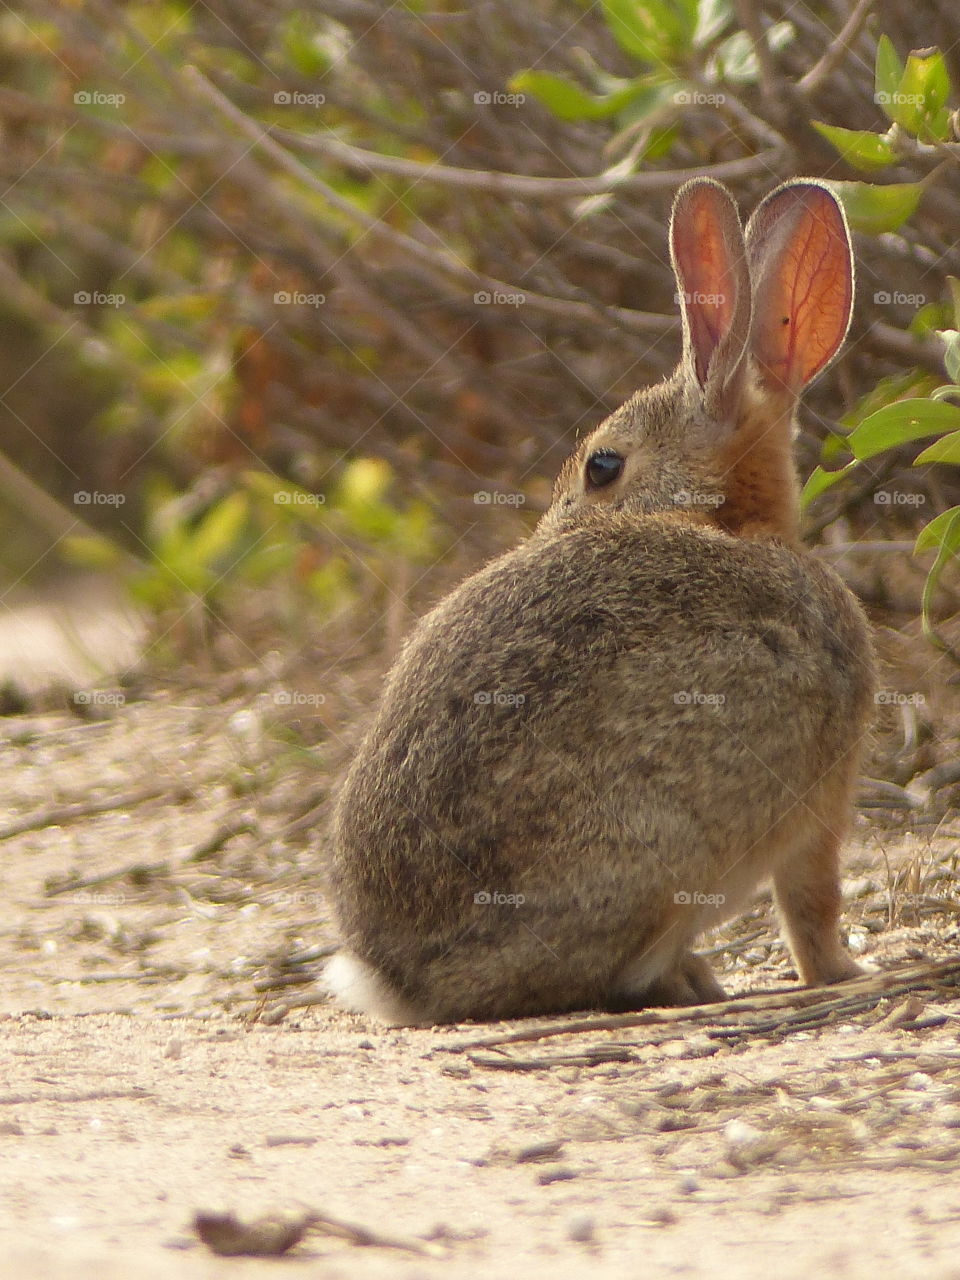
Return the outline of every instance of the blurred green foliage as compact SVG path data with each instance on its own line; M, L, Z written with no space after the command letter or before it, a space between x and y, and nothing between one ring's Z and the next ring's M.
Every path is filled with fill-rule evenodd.
M960 280L950 276L952 305L931 304L915 317L914 326L920 332L933 330L943 344L947 380L917 396L916 380L888 385L886 398L870 394L868 414L854 413L847 423L851 429L841 443L853 458L838 470L817 466L806 484L803 497L806 505L869 459L919 440L935 439L913 459L913 465L960 464L960 406L949 402L960 397ZM958 114L950 108L952 86L942 53L930 48L901 60L890 40L883 35L878 42L875 73L875 100L892 123L884 135L814 125L853 164L869 171L883 169L918 147L940 147L955 139ZM842 199L851 224L859 230L876 234L895 231L914 213L922 194L922 183L879 186L865 182L832 184ZM928 574L922 604L924 630L933 638L932 609L936 587L942 573L960 552L960 508L959 504L937 515L920 530L915 551L937 550ZM831 460L837 459L836 437L827 448ZM956 163L954 153L945 149L946 164Z
M912 52L901 31L912 15L883 15L897 41L861 25L835 59L838 24L853 17L853 4L823 12L761 2L749 33L733 0L553 0L475 8L450 0L371 6L364 0L227 0L216 11L181 0L39 0L28 15L0 10L5 197L0 212L0 307L35 344L8 356L25 368L23 402L8 401L9 456L67 504L77 487L126 497L56 545L77 562L122 570L142 603L164 613L194 599L227 614L238 597L286 592L289 612L329 613L377 582L389 593L400 561L425 568L492 510L472 504L477 490L509 489L532 517L568 444L634 390L668 372L676 351L672 277L662 241L671 197L682 176L716 171L748 208L777 181L804 171L832 184L859 236L861 330L843 362L809 396L806 471L823 445L804 498L840 503L869 463L912 447L902 466L953 468L958 458L959 312L942 281L956 266L950 215L958 146L948 43ZM895 275L909 299L940 251L945 265L910 322L862 284ZM36 403L48 350L71 352L64 404L49 421ZM941 553L929 586L960 547L954 506L929 521L917 545ZM822 438L841 400L854 407ZM214 96L198 94L195 67Z

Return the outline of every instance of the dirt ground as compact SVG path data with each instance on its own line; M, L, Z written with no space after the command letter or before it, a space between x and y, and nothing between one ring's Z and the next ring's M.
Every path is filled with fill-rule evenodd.
M95 690L72 709L0 718L4 810L0 814L0 966L0 1272L8 1280L302 1276L377 1278L714 1276L960 1277L960 986L941 979L855 1007L841 997L820 1025L788 1002L760 1016L736 1001L704 1016L474 1048L464 1044L513 1026L389 1032L309 999L332 930L321 886L322 843L309 835L328 783L285 720L296 698L232 688L197 694ZM850 947L883 972L958 955L957 820L877 812L859 819L845 873ZM796 987L765 896L752 911L704 944L730 992L788 992ZM218 1257L196 1238L196 1212L322 1217L284 1259Z

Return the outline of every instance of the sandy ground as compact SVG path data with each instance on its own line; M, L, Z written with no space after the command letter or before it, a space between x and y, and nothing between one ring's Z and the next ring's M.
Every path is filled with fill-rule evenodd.
M511 1046L504 1065L483 1065L498 1054L459 1048L491 1028L388 1032L324 1005L296 1007L332 934L319 874L323 850L302 819L326 784L271 720L277 702L261 695L133 697L105 689L77 716L59 712L0 720L5 809L0 815L0 886L5 904L0 942L0 1273L9 1280L295 1276L413 1278L707 1276L960 1277L960 1001L956 987L888 1000L823 1028L728 1036L711 1023L675 1023L659 1041L645 1030L595 1031ZM848 867L846 917L854 949L883 969L957 954L956 826L860 819ZM201 1209L250 1216L315 1212L397 1239L362 1247L317 1229L281 1259L215 1257L197 1238L191 1223ZM765 898L753 911L707 944L728 990L790 990L792 978ZM276 1025L265 1025L283 999L294 1006Z

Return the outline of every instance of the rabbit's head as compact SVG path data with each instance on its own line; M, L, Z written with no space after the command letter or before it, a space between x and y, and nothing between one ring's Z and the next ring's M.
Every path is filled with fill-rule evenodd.
M794 410L802 390L834 358L848 330L853 302L853 263L849 236L841 207L828 189L815 181L797 180L782 185L761 202L743 232L733 199L723 186L706 178L685 183L675 198L670 227L670 246L683 322L683 356L676 373L664 383L636 394L583 440L558 477L551 507L540 524L545 532L578 520L594 506L637 513L661 512L679 520L713 525L739 536L796 540L799 511L792 448Z

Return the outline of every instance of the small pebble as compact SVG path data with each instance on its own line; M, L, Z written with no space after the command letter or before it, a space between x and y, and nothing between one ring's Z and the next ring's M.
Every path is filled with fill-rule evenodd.
M556 1157L561 1153L563 1146L562 1140L556 1139L534 1142L517 1149L511 1153L516 1163L520 1163L542 1161Z
M735 1147L744 1147L752 1144L762 1139L763 1135L760 1130L742 1119L734 1118L727 1122L723 1131L724 1139L728 1146Z
M257 735L261 728L260 718L254 712L247 710L242 710L233 714L227 722L228 731L239 737L252 737Z
M566 1233L569 1240L580 1243L593 1243L595 1236L595 1221L590 1216L581 1214L570 1218L567 1224Z
M696 1122L690 1117L682 1113L668 1113L658 1116L654 1126L657 1132L666 1133L696 1128Z
M578 1171L565 1166L556 1165L541 1169L537 1175L537 1184L544 1186L549 1185L555 1182L574 1180L578 1175Z
M741 1171L770 1157L777 1149L779 1144L772 1135L766 1135L749 1123L739 1118L734 1118L726 1123L723 1132L727 1160L737 1169Z

